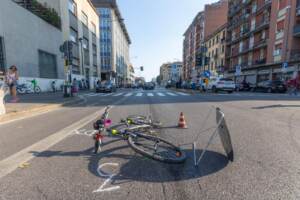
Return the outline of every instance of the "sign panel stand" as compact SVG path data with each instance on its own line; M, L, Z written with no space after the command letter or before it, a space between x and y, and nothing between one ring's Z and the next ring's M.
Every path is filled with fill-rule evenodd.
M181 146L192 145L194 165L198 166L207 151L208 147L212 144L213 141L216 136L219 135L222 143L222 145L226 153L228 160L233 161L234 157L230 134L225 120L225 116L223 112L222 112L220 108L216 108L216 122L217 126L215 128L203 150L198 158L197 157L197 151L196 153L197 143L198 139L194 140L196 142L179 145ZM211 129L211 128L206 130L206 131Z

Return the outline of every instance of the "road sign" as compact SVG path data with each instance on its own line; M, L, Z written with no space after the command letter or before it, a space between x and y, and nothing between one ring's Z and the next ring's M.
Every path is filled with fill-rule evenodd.
M282 65L282 72L286 72L286 71L288 67L288 63L287 62L283 62Z
M211 76L211 72L207 70L203 72L203 75L208 78Z
M235 74L236 76L240 76L241 74L241 65L236 65L236 70Z

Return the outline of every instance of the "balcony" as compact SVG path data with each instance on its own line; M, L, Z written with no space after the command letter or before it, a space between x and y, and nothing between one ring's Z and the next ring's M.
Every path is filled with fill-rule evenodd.
M300 59L300 49L295 49L297 50L291 50L290 57L290 61L299 61Z
M296 9L296 16L300 16L300 6L298 5Z
M295 37L300 37L300 24L298 24L294 26L294 30L293 33Z
M55 9L45 7L44 5L40 3L36 0L12 0L16 3L29 11L42 19L55 27L59 29L61 29L61 19Z
M266 58L262 58L264 59L255 60L253 63L253 65L261 65L266 63Z

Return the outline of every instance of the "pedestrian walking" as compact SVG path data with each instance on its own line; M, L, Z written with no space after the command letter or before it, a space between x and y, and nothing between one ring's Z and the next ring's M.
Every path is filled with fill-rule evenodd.
M293 95L293 93L296 97L298 94L298 92L299 82L297 78L293 79L292 78L289 82L288 80L289 95Z
M5 81L9 88L10 94L12 97L12 98L11 102L14 103L18 102L17 92L16 90L17 82L19 78L17 67L14 65L12 65L9 69L6 75L5 80Z
M53 93L56 93L56 81L54 79L51 84L52 89Z
M78 92L78 88L79 88L78 82L76 78L74 78L72 84L72 93L77 93Z

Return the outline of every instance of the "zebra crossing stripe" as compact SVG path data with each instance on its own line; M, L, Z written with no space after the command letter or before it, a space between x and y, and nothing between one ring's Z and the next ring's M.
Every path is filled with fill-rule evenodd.
M108 96L112 95L112 93L108 93L110 94L102 94L101 96L105 97Z
M173 96L177 96L177 95L173 93L167 92L168 95Z
M140 97L144 94L142 93L137 93L136 96L138 97Z
M157 93L158 96L165 96L165 94L161 93Z
M125 93L119 93L112 96L114 96L115 97L123 95Z
M147 93L147 96L154 96L153 93Z
M100 94L94 93L88 93L90 94L86 94L86 96L95 97L93 96L98 96Z
M182 92L176 92L179 94L184 96L188 96L190 95Z
M124 96L128 97L133 95L133 93L128 93L125 95Z

